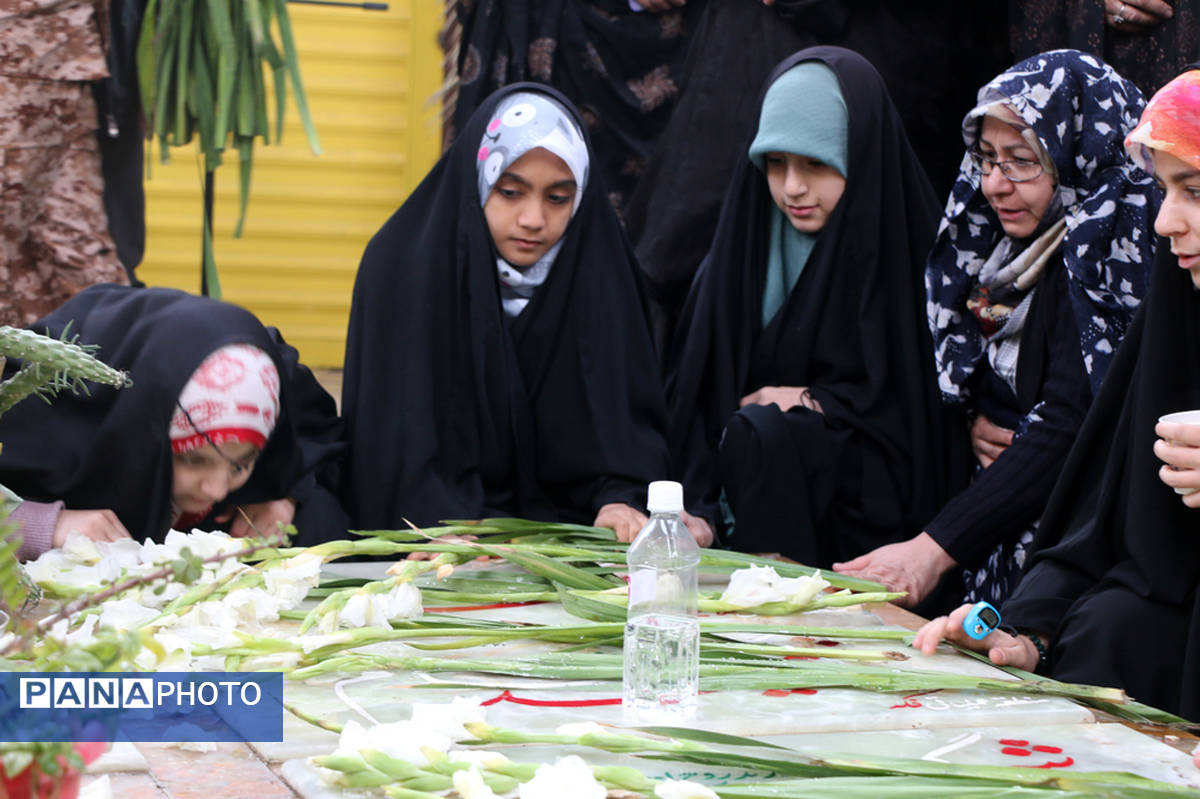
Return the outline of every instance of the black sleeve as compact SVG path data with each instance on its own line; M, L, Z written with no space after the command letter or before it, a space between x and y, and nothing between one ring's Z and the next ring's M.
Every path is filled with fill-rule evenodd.
M294 523L299 533L293 543L299 546L308 546L322 541L345 537L349 519L337 497L336 490L339 484L346 445L344 439L344 424L338 415L335 401L323 388L309 369L299 361L299 353L284 341L275 327L268 329L280 352L285 369L281 378L286 384L299 456L289 495L296 502L297 510Z
M1038 288L1054 290L1054 303L1046 317L1050 320L1045 329L1046 365L1039 401L1021 422L1022 432L991 466L983 470L967 489L948 502L925 529L961 566L977 567L997 545L1027 529L1041 515L1092 399L1089 382L1083 365L1078 333L1069 305L1064 270L1059 268L1057 277Z

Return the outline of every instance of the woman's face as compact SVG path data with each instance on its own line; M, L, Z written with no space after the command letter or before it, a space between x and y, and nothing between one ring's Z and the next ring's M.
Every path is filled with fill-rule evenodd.
M214 447L210 443L187 452L173 454L173 480L172 499L174 504L181 512L190 514L205 513L214 505L245 484L250 477L260 450L253 444L241 442L226 442Z
M495 183L484 205L484 212L492 239L501 257L514 266L524 267L533 265L547 253L561 238L570 220L577 186L572 174L561 158L540 147L529 151L508 166Z
M795 229L801 232L813 234L818 233L825 225L844 192L846 180L837 169L819 160L797 154L780 152L768 152L765 157L765 170L770 193L774 202Z
M1052 177L1044 172L1033 180L1015 183L1005 176L1001 168L996 167L988 174L981 175L982 192L999 217L1006 234L1013 238L1026 238L1033 234L1052 201L1056 187ZM1025 161L1037 163L1038 155L1014 127L996 118L988 116L983 119L979 148L985 157L998 161Z
M1177 256L1180 267L1190 272L1193 284L1200 289L1200 170L1172 155L1160 150L1151 150L1156 180L1166 193L1155 221L1155 232L1170 239L1172 253Z

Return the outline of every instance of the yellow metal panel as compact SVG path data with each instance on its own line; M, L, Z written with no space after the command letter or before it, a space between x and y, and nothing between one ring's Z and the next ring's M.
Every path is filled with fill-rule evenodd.
M289 5L310 107L324 154L312 156L290 99L281 146L256 144L249 211L242 239L231 238L238 208L236 151L216 173L215 251L224 299L249 308L267 324L277 326L310 366L341 367L353 280L365 244L433 165L439 153L439 107L431 99L441 84L441 55L436 41L443 5L432 0L391 0L388 12L296 5ZM193 148L174 149L170 165L159 164L156 144L146 184L148 250L137 275L149 284L199 291L200 236L203 177Z

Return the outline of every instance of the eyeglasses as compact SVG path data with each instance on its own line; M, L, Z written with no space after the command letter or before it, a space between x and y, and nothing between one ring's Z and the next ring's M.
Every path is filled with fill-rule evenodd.
M972 149L967 152L971 158L976 169L983 175L990 175L995 167L999 167L1003 175L1011 182L1018 183L1031 181L1041 176L1045 171L1040 161L1027 159L997 160L984 154L976 149Z

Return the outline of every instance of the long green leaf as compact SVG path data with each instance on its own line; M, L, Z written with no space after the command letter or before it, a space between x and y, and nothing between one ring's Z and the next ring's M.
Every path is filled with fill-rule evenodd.
M234 85L237 73L238 52L232 25L228 0L202 0L206 6L207 13L217 45L217 105L214 147L218 152L224 149L229 128L234 95Z
M284 54L298 112L311 150L315 155L319 155L322 151L310 113L300 71L300 67L285 0L275 0L275 13L283 44Z
M136 50L136 62L143 114L152 114L156 104L155 77L157 73L154 42L157 28L157 18L159 13L158 0L148 0L143 15L142 27L139 32ZM153 131L153 125L148 123L147 128Z
M554 558L536 552L510 547L479 545L479 551L509 561L532 573L542 577L556 584L561 584L568 587L601 590L613 587L614 583L602 577L590 574Z

